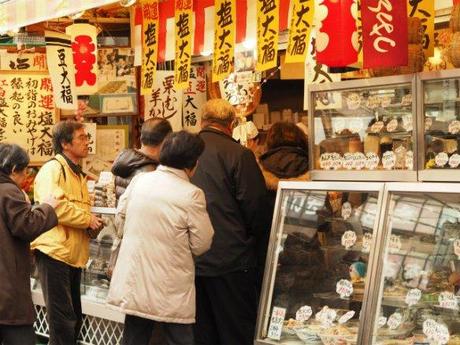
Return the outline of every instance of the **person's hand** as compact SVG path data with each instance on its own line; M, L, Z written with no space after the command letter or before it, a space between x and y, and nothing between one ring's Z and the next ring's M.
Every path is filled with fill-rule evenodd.
M96 231L101 231L104 226L104 224L103 219L93 214L91 214L91 218L89 226L89 229Z
M45 203L49 205L55 209L56 209L57 205L58 207L59 202L59 198L56 198L54 195L50 194L43 200L43 203Z

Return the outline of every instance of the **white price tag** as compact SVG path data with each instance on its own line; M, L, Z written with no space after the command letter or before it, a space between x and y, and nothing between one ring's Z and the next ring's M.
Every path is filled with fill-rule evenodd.
M387 125L387 131L389 132L393 132L397 129L398 125L398 123L397 119L392 119Z
M322 327L326 328L330 328L333 324L333 323L336 318L337 314L335 310L334 309L330 309L328 306L324 306L321 311L320 311L315 315L315 319L320 322Z
M365 167L366 163L366 156L361 152L355 152L357 153L353 153L353 168L357 170L361 170Z
M301 322L308 321L312 315L312 308L309 306L304 306L300 308L299 309L296 313L296 320Z
M371 235L373 234L368 232L363 235L362 252L365 253L369 253L371 248L373 235Z
M410 115L406 115L402 117L403 125L404 129L408 132L412 131L413 129L413 123L412 116Z
M341 316L338 321L339 324L343 324L350 320L355 314L355 311L348 311L348 312Z
M460 164L460 155L458 154L453 154L449 159L449 166L452 168L457 168Z
M460 239L456 239L453 243L454 251L455 255L457 255L457 256L460 261Z
M350 121L350 123L349 128L352 133L356 133L358 134L363 128L363 124L362 120L354 119Z
M284 308L274 307L273 309L267 336L268 338L276 340L280 340L283 326L284 318L285 320L286 309Z
M353 247L356 242L357 238L356 234L354 231L348 230L342 235L341 242L343 246L347 249L349 249L352 247Z
M426 319L423 324L423 332L427 337L430 342L437 345L443 345L447 344L450 338L449 332L447 326L443 324L439 323L432 319Z
M420 290L418 289L412 289L410 290L409 290L406 296L405 301L408 306L412 306L417 304L421 298L422 294Z
M401 105L406 106L411 105L412 103L412 94L408 94L404 96L403 96L401 101Z
M382 160L382 164L385 170L392 170L395 164L396 156L395 158L395 153L392 151L386 151L383 155Z
M384 122L382 121L377 121L371 126L370 131L373 133L378 133L382 130L384 126Z
M414 156L413 151L407 151L406 154L405 162L405 166L407 170L413 170L414 160Z
M384 316L380 316L378 319L378 328L380 328L384 327L387 323L387 318Z
M343 160L342 156L338 153L333 153L332 156L332 161L331 166L333 170L337 170L342 168L343 166Z
M348 152L344 154L343 161L343 168L347 169L348 170L352 170L354 165L353 156L353 154Z
M350 110L355 110L359 108L361 103L362 98L361 97L358 93L350 93L346 99L347 105Z
M389 252L392 254L400 253L399 252L401 249L402 245L401 241L400 236L392 234L390 237L389 242Z
M433 119L431 118L426 118L425 121L425 131L428 131L431 127L433 123Z
M434 335L437 323L435 320L431 319L428 319L423 322L423 332L428 338L432 339Z
M332 153L322 153L320 157L320 168L324 170L327 170L332 169Z
M449 160L448 154L444 152L439 152L435 157L435 162L436 166L440 167L444 167L447 163Z
M351 217L352 213L352 207L350 203L348 202L344 202L342 206L341 213L343 219L346 220ZM356 238L356 235L355 236ZM342 238L343 240L343 237Z
M366 164L365 162L366 169L370 170L374 170L377 168L380 161L380 159L378 155L376 153L372 152L368 152L366 155Z
M336 285L336 291L340 296L342 298L347 298L351 296L353 292L353 286L351 281L345 279L341 279Z
M456 296L451 292L445 291L440 294L438 298L439 304L442 308L457 310L459 309L458 304L458 302Z
M402 316L401 314L396 312L397 313L392 314L388 319L387 324L390 329L393 330L397 329L401 324L402 322Z
M456 134L460 132L460 121L456 120L455 120L451 122L448 127L448 131L452 134Z

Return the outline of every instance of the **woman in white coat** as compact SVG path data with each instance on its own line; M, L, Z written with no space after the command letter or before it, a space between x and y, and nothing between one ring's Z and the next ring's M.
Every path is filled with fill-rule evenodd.
M159 159L160 165L156 171L138 175L133 180L119 202L118 212L125 215L124 235L111 283L108 300L110 306L126 314L122 345L148 345L155 324L162 323L167 345L193 345L193 332L192 325L195 321L195 276L194 257L202 254L210 248L214 232L206 208L206 203L203 191L189 182L190 177L194 174L198 159L204 149L204 142L196 135L181 131L168 136L163 144Z

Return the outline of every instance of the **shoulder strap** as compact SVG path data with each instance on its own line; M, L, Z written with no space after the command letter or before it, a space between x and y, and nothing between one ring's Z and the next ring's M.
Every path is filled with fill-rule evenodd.
M61 168L62 176L63 174L64 181L66 181L66 173L64 167L60 161L54 157L47 162L52 161L54 161L52 160L56 161L60 164Z

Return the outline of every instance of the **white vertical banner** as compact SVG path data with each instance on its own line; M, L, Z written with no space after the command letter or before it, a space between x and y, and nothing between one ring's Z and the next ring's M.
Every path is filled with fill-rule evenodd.
M95 123L84 123L85 129L88 136L89 146L89 154L96 154L97 146L97 124Z
M182 113L183 119L183 128L191 132L196 133L200 131L201 127L201 112L207 100L206 93L206 78L204 66L199 65L199 66L192 65L190 74L189 87L183 91Z
M61 33L49 31L45 31L46 51L47 55L46 59L51 80L53 87L55 106L58 108L68 110L77 110L77 100L75 80L75 72L73 63L70 36Z
M182 118L182 108L183 90L177 90L174 86L174 71L165 71L157 70L155 76L151 94L144 95L145 99L144 118L146 120L153 117L159 117L169 120L174 132L183 129Z

